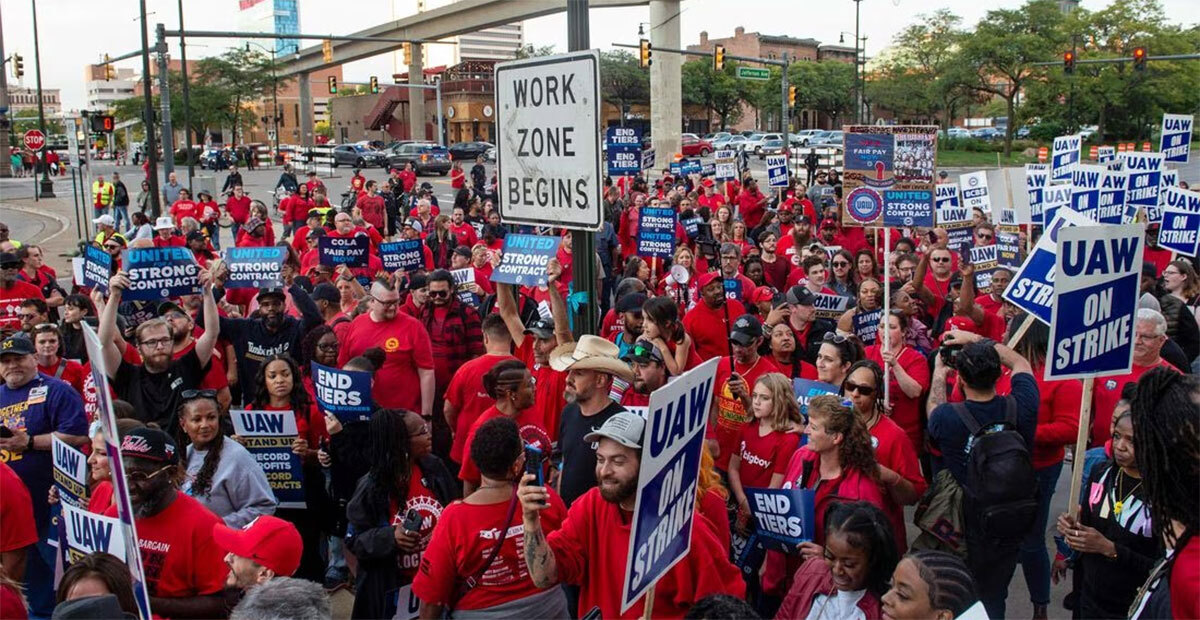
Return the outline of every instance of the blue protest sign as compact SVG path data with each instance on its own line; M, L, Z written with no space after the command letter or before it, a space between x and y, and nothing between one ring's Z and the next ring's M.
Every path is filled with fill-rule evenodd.
M647 148L642 151L642 156L641 169L644 170L652 169L655 164L655 150L652 148Z
M1200 192L1184 190L1178 187L1171 187L1163 190L1164 205L1162 215L1162 224L1158 237L1158 246L1186 256L1197 256L1198 235L1200 237Z
M826 394L838 394L840 390L838 386L819 381L799 378L793 379L793 389L802 414L807 415L807 406L813 397Z
M852 320L854 333L865 347L876 343L878 326L883 314L882 308L873 311L865 312L860 312L853 315Z
M973 227L970 209L960 205L959 188L958 184L952 183L935 185L935 202L936 226L947 231L948 239L948 247L953 251L959 251L961 247L971 244Z
M1069 208L1071 198L1073 191L1071 184L1067 184L1049 185L1044 188L1043 195L1043 222L1049 222L1053 221L1059 209L1065 207Z
M416 270L424 267L424 260L423 245L421 239L413 239L379 244L380 258L384 269L390 272Z
M1160 179L1158 195L1158 202L1156 206L1151 208L1146 208L1147 221L1154 223L1161 222L1162 218L1162 211L1166 203L1165 192L1166 189L1179 186L1178 169L1164 169L1160 175Z
M294 411L232 410L229 413L235 434L242 438L242 443L265 473L280 508L306 508L303 485L303 467L299 455L292 452L292 443L298 433Z
M58 488L60 503L86 508L88 494L88 470L87 457L80 451L60 439L56 434L52 439L52 457L54 486Z
M734 180L737 176L737 169L736 152L731 149L721 149L714 152L714 176L717 181Z
M641 145L640 131L631 127L608 127L606 135L607 171L608 176L632 176L638 174L642 168Z
M1024 262L1012 278L1007 288L1002 293L1002 297L1046 324L1050 325L1054 292L1054 271L1056 259L1058 233L1062 228L1070 226L1090 225L1094 222L1066 208L1057 210L1056 216Z
M816 522L814 517L815 491L807 489L788 489L746 488L745 492L753 515L756 519L758 540L768 547L787 553L795 553L799 543L815 539Z
M1025 164L1026 187L1032 223L1038 225L1044 224L1043 215L1043 192L1049 178L1049 166L1045 164Z
M709 162L711 163L702 163L700 174L706 177L710 177L715 175L716 171L715 163Z
M86 287L90 287L102 293L108 294L109 280L112 275L112 257L102 249L91 245L86 245L84 252L83 275L81 284Z
M783 188L787 187L788 182L787 159L785 155L768 155L766 158L766 167L768 178L768 187L777 188Z
M139 248L125 250L123 254L123 269L129 274L130 286L123 294L122 299L126 301L160 301L171 298L198 293L200 289L198 278L200 266L196 263L192 251L182 247L164 247L162 248Z
M932 227L934 223L934 193L927 190L884 190L882 194L884 207L884 227Z
M699 174L702 172L702 165L701 160L693 158L686 159L681 162L681 170L684 175Z
M1127 204L1144 209L1150 222L1158 221L1152 215L1151 210L1157 215L1161 178L1164 167L1164 156L1160 153L1146 153L1126 152L1119 155L1123 165L1123 169L1128 175L1126 186L1126 200Z
M1081 139L1080 135L1059 136L1053 140L1050 178L1051 182L1068 181L1074 167L1080 160Z
M669 165L669 171L671 175L677 178L683 174L683 164L680 162L671 162Z
M740 278L723 278L723 285L727 300L728 299L732 299L742 301L744 293L742 283Z
M991 280L992 275L999 265L999 248L994 244L989 245L975 246L969 247L968 254L969 263L975 267L975 281L977 292L990 292Z
M1119 167L1119 162L1117 162L1117 152L1115 146L1099 146L1097 150L1097 163L1105 164L1116 163Z
M514 234L505 236L501 256L501 264L490 276L491 282L499 282L522 286L533 286L547 283L547 267L550 260L556 256L560 238L547 236Z
M118 558L126 558L126 540L121 534L122 523L118 518L107 517L89 512L86 508L62 504L62 519L64 536L59 539L63 552L64 567L79 561L83 557L96 552L106 552Z
M1144 250L1144 226L1140 224L1123 225L1081 226L1063 228L1058 234L1053 307L1050 328L1050 345L1045 373L1046 380L1108 376L1129 373L1132 364L1134 328Z
M1188 164L1194 121L1194 116L1189 114L1163 114L1159 153L1163 154L1165 161Z
M282 268L287 255L287 249L279 246L270 247L233 247L225 250L225 261L230 273L225 284L225 289L236 289L251 288L255 289L270 288L279 288L283 287Z
M325 235L318 238L319 264L336 268L342 265L349 267L366 267L368 263L368 254L371 240L365 235L357 235L353 237L336 237Z
M813 301L813 305L816 318L825 318L834 320L839 319L844 312L850 307L850 298L838 295L834 295L817 293Z
M362 371L351 371L328 367L312 361L312 374L315 393L318 405L322 411L336 416L343 425L353 422L368 421L371 415L373 407L371 391L371 373Z
M700 226L703 222L702 218L698 217L684 218L681 222L690 241L693 240L699 235Z
M635 508L630 533L626 567L622 581L622 614L635 604L654 583L689 553L695 512L696 484L719 358L714 357L651 393L643 440ZM670 527L659 527L670 522Z
M1127 172L1114 170L1104 165L1078 164L1072 172L1072 184L1071 209L1100 223L1116 224L1125 223L1125 209Z
M638 256L648 257L669 258L673 255L675 238L676 214L674 210L669 208L641 207L638 216L637 251Z

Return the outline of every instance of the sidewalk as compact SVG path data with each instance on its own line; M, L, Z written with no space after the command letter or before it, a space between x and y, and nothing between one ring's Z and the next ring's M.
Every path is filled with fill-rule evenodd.
M31 198L7 199L0 203L1 219L9 224L12 238L21 242L37 244L42 247L46 262L60 274L71 274L71 258L78 250L78 242L82 236L78 233L76 208L69 192L65 195L35 201ZM89 220L81 223L86 237Z

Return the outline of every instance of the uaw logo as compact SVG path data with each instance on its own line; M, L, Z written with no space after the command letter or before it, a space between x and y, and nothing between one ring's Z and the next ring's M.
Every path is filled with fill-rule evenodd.
M968 177L968 184L970 187L974 187L978 185L979 181L980 180L976 177Z
M860 187L851 191L846 199L847 211L854 220L864 224L873 223L880 217L883 207L882 197L877 191L864 187Z

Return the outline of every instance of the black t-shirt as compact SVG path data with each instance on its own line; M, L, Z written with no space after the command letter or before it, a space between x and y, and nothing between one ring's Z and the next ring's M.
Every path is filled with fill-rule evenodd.
M194 349L170 363L166 371L157 373L148 372L144 366L131 364L123 358L115 375L112 385L119 398L132 404L136 416L140 421L157 423L164 431L174 436L177 429L177 410L181 402L182 391L197 388L204 376L205 370Z
M592 416L583 416L577 403L569 403L563 410L560 423L559 448L562 454L562 464L559 494L568 506L577 498L596 485L595 466L595 453L596 447L593 443L584 441L584 436L600 428L610 417L626 410L621 404L611 401L604 409Z

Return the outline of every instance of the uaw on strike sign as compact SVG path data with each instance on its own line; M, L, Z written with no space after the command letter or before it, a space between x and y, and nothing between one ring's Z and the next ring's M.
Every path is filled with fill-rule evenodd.
M495 66L498 187L501 220L505 223L554 226L595 231L602 227L601 198L602 165L600 136L599 53L595 49L579 52L500 63Z

